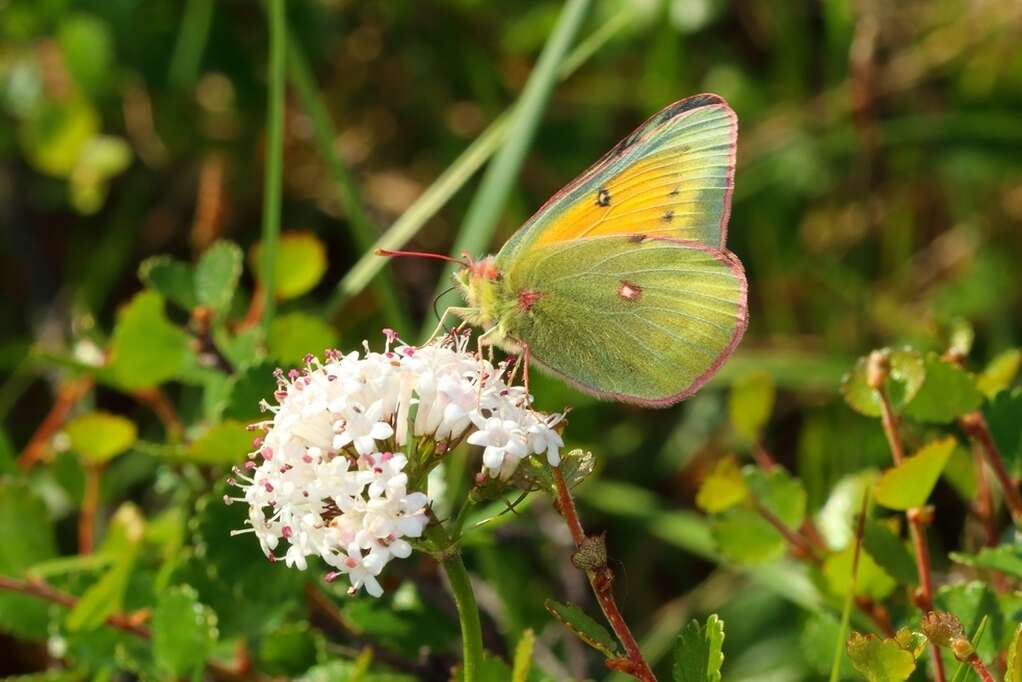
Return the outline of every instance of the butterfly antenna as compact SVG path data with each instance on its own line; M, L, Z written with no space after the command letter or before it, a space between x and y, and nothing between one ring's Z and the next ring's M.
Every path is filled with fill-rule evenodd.
M452 285L435 296L432 302L432 306L434 314L438 321L439 322L444 322L438 308L439 301L446 295L457 288L457 285ZM444 325L443 326L445 333L450 333L451 329Z
M457 264L467 267L470 265L466 260L458 259L445 255L425 252L405 251L382 249L377 248L374 252L377 255L387 257L414 257L440 260Z

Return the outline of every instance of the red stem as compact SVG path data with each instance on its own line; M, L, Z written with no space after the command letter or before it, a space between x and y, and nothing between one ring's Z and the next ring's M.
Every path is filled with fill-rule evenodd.
M627 653L627 660L618 662L607 661L616 669L629 674L643 682L656 682L656 678L643 658L639 647L623 617L615 601L612 589L613 573L605 561L585 570L594 594L608 622ZM559 468L553 469L557 495L558 508L568 527L577 549L581 550L588 539L580 522L574 500Z
M99 505L102 465L87 463L84 468L85 474L85 482L78 526L79 554L89 554L93 551L94 541L95 516Z
M983 682L995 682L994 679L986 667L976 654L974 652L967 660L972 666Z
M920 583L920 588L915 596L916 605L925 613L932 609L933 599L933 588L930 561L925 535L925 513L919 509L909 509L906 513L915 550L915 555ZM896 467L905 460L904 449L897 431L897 419L882 381L878 381L873 387L878 393L881 404L881 421ZM931 652L934 666L935 682L946 682L946 676L940 651L936 644L931 644Z
M989 429L987 422L981 413L977 411L966 415L960 419L960 424L964 431L980 446L999 481L1004 493L1004 499L1011 513L1012 518L1016 524L1022 526L1022 496L1017 485L1012 479L1006 468L1002 457Z
M69 382L61 386L58 391L53 405L18 458L18 467L25 471L30 470L45 454L52 438L64 423L72 407L93 387L93 379L85 377Z

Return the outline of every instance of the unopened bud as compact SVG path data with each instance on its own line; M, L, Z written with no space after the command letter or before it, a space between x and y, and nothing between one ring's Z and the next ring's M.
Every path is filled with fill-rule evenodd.
M951 613L930 611L922 618L922 630L931 641L942 647L953 647L955 642L964 640L964 632L961 622Z
M866 370L866 380L869 387L875 390L879 390L883 385L890 373L890 359L888 350L875 350L868 356Z
M910 521L919 523L927 526L933 522L935 513L933 505L928 505L922 507L914 508L907 510L906 514Z

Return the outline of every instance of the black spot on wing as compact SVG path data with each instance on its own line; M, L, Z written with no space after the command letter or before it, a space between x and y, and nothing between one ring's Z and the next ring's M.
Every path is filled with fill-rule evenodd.
M611 202L611 194L606 188L600 187L597 192L596 204L599 206L604 207L610 206Z
M669 224L673 221L674 215L674 209L668 209L663 215L661 219L663 223Z

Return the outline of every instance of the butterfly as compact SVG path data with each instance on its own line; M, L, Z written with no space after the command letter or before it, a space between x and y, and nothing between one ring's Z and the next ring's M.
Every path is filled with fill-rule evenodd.
M723 98L706 93L675 102L650 118L577 178L547 201L506 243L495 256L464 261L455 279L468 305L447 311L484 330L481 338L582 390L601 398L649 406L670 406L695 392L722 366L739 342L748 323L747 283L742 263L725 246L736 159L737 116Z

